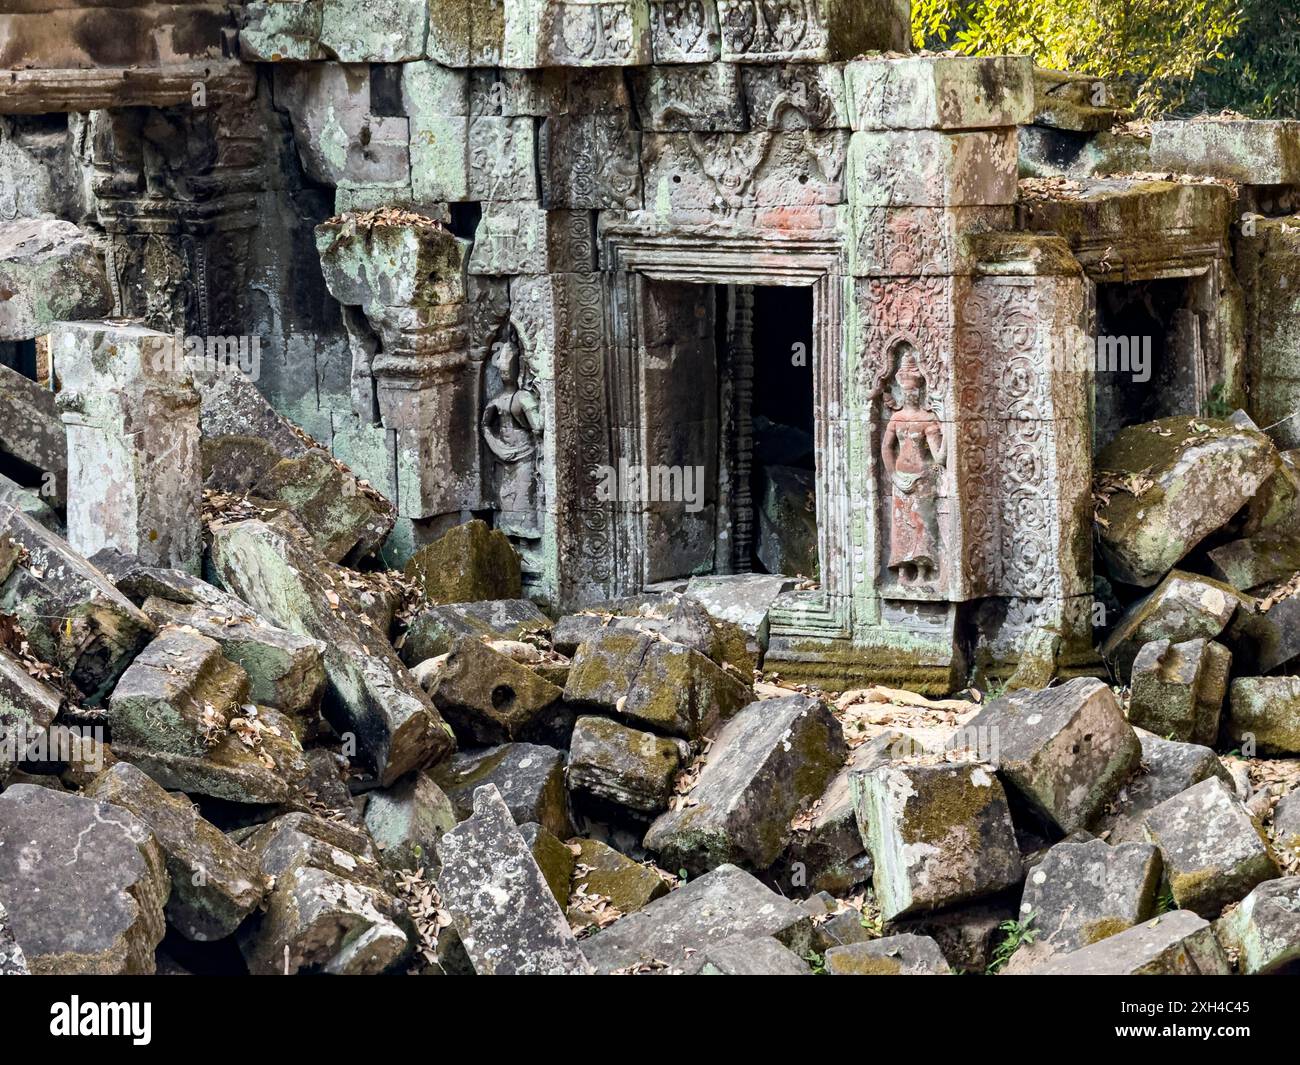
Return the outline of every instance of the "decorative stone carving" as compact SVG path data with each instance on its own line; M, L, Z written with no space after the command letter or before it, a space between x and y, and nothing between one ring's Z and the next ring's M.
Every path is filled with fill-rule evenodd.
M1033 64L1029 57L922 57L857 60L844 67L853 130L948 129L991 129L1026 125L1032 120L1034 105Z
M905 27L908 19L898 17L906 5L898 0L717 0L722 39L722 60L729 62L825 62L846 59L873 49L908 49Z
M621 66L641 66L651 63L649 12L644 0L512 0L505 4L505 36L500 65L508 68Z
M539 398L532 381L533 376L515 330L511 328L503 340L494 346L490 364L499 383L499 390L486 402L481 422L483 436L496 460L495 488L498 507L498 527L508 535L531 539L540 538L537 460L544 421Z
M657 64L709 63L717 59L720 51L720 31L715 0L650 0L650 32L653 61Z
M541 144L542 204L547 210L560 208L594 210L610 208L633 209L642 206L641 134L632 130L627 116L591 114L559 116L547 119L542 125Z
M844 68L839 64L801 65L744 66L739 68L743 81L746 112L753 128L791 130L849 128L849 118L845 89Z
M730 64L714 63L708 65L652 67L632 72L632 82L642 130L654 132L743 132L748 129L745 104L741 89L740 68Z
M849 153L848 169L856 203L863 206L950 206L1014 204L1018 198L1016 129L949 134L926 131L853 133Z

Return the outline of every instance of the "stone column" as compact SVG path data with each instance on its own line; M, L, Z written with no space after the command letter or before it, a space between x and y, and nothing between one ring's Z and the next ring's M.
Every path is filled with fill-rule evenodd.
M202 552L200 510L202 498L199 401L179 338L134 325L81 322L55 324L50 335L56 374L63 386L58 401L67 436L68 454L67 528L69 544L84 556L106 547L137 556L146 564L199 573Z

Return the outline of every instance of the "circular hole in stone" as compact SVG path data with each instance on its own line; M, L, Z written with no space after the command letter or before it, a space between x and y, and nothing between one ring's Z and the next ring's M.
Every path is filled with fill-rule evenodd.
M515 692L511 686L503 684L495 687L491 694L491 700L493 708L497 710L502 710L507 708L515 701Z

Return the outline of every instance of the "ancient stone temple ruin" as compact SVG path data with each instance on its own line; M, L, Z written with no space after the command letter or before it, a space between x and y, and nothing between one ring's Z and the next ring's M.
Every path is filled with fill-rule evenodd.
M1045 916L1038 962L1137 972L1148 952L1197 972L1230 968L1206 924L1235 901L1242 972L1284 964L1257 946L1281 868L1252 817L1273 808L1279 778L1228 772L1215 750L1299 754L1300 679L1277 675L1300 660L1300 396L1300 123L1217 118L1139 123L1107 86L1019 58L913 53L907 0L8 0L0 21L0 959L44 971L153 972L164 928L254 972L565 971L807 970L805 952L855 947L869 921L837 902L871 884L878 929L907 940L903 971L996 970L990 937L1028 908ZM1062 838L1043 861L1067 880L1118 882L1080 932L1076 902L1025 876L1024 860ZM86 836L91 874L11 857ZM1177 912L1149 936L1162 860ZM950 757L956 728L971 728L975 767ZM55 749L82 725L102 733L84 749ZM488 906L481 881L500 883L510 906ZM85 929L49 916L94 910ZM48 928L74 927L77 956ZM1234 831L1201 840L1206 817Z

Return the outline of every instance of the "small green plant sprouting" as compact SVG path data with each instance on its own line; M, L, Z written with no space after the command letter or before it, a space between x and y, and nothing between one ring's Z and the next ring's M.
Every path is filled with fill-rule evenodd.
M804 960L810 965L813 975L826 975L824 955L809 950L804 956Z
M1030 927L1034 919L1034 914L1028 913L1023 920L1010 920L1000 923L999 929L1003 934L1003 939L995 949L993 956L986 969L986 975L993 975L1001 971L1020 947L1036 940L1038 931Z
M1226 392L1225 385L1221 382L1213 387L1209 396L1203 404L1202 416L1213 419L1226 420L1233 414L1236 408L1225 400Z
M1156 905L1156 912L1158 915L1174 911L1178 906L1174 897L1171 886L1166 883L1162 887L1161 891L1157 898Z

